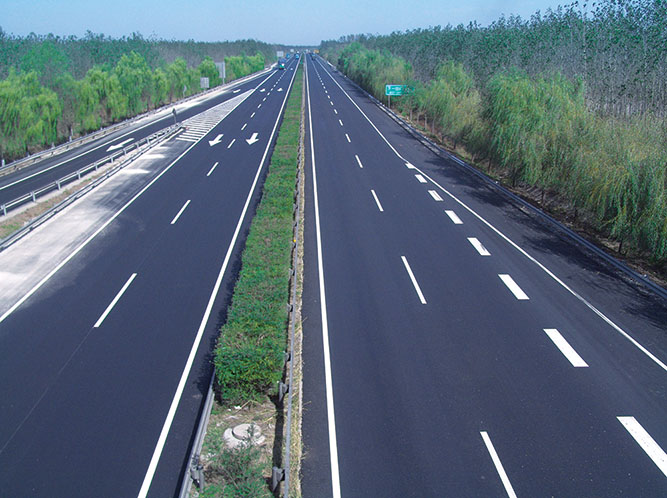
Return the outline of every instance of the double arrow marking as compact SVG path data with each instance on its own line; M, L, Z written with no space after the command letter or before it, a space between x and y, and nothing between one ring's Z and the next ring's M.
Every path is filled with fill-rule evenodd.
M213 140L209 140L209 144L211 147L216 145L220 143L223 136L223 134L218 134L216 138ZM258 137L258 133L253 133L251 137L252 138L246 139L246 142L250 145L251 145L259 141Z
M221 138L223 137L223 134L219 134L214 140L210 140L209 143L211 147L221 142Z

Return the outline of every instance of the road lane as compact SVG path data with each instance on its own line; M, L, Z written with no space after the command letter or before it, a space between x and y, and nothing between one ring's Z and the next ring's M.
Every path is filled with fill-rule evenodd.
M0 324L0 417L0 488L3 494L42 496L137 496L143 483L150 496L173 496L178 490L196 420L210 380L210 351L233 284L233 272L220 270L237 266L240 246L235 237L243 237L255 202L260 192L251 188L263 179L270 141L287 92L272 95L254 118L252 131L259 137L252 145L240 140L248 134L241 127L262 95L256 91L129 206L111 224ZM220 133L240 139L236 148L211 146L206 139ZM277 72L270 81L280 80L287 90L290 79ZM182 378L186 362L192 365L191 375ZM176 388L182 390L181 403L174 404ZM164 447L164 454L157 453L156 443ZM165 418L171 418L170 426L165 432ZM207 309L211 320L201 320ZM181 216L171 224L179 208ZM149 462L152 474L146 481ZM217 161L215 173L207 175ZM198 339L203 347L192 347Z
M616 300L627 297L627 282L606 272L601 278L581 282L578 277L600 267L599 263L518 211L506 200L423 147L372 104L367 97L338 75L333 76L372 120L370 124L320 63L309 60L309 104L312 108L312 138L317 185L309 184L308 200L318 197L318 212L307 209L307 227L320 217L322 248L318 255L315 234L306 233L306 281L304 294L305 352L304 495L335 496L331 467L327 462L331 440L322 428L329 424L322 408L335 399L335 430L342 496L504 495L514 488L518 496L640 494L655 497L665 493L664 476L614 418L632 410L651 426L645 429L663 449L667 442L664 370L579 299L595 299L604 312L649 343L658 357L664 358L664 341L653 340L664 330L665 303L659 303L650 313L619 316ZM554 245L529 246L536 257L558 271L567 268L564 278L580 291L576 296L501 235L521 242L540 236ZM544 329L559 329L573 350L587 360L589 368L575 368ZM323 396L323 342L320 331L326 316L330 353L332 395ZM601 299L597 287L608 279L616 283L614 299ZM400 257L406 257L427 303L415 298L415 288ZM384 213L367 200L370 189L381 195ZM489 450L492 445L513 488L509 488ZM481 240L489 256L483 258L468 238ZM635 290L631 300L656 304ZM311 269L322 263L325 285ZM455 188L455 195L474 210L467 210L447 193ZM326 315L322 311L322 291L326 292ZM363 159L363 168L353 167L356 157ZM414 181L418 172L427 182ZM576 252L578 259L563 258Z

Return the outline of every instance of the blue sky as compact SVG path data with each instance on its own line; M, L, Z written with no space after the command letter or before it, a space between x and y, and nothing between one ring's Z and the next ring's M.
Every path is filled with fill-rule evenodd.
M474 20L485 26L502 15L519 14L525 19L538 10L544 11L569 2L554 0L423 0L287 0L281 1L257 0L232 2L208 0L190 1L186 0L0 0L0 26L5 32L23 36L29 33L84 36L86 30L116 37L139 32L145 37L186 40L215 41L251 38L267 42L300 45L318 45L322 39L336 39L342 35L364 33L387 34L393 31L449 24L456 25Z

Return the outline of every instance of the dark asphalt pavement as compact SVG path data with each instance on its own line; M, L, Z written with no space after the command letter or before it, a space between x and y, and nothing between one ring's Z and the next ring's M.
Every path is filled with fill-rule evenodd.
M145 496L165 497L177 495L211 373L210 354L229 300L249 222L257 202L270 155L269 145L295 71L289 65L286 71L278 71L183 156L42 287L0 324L0 496ZM195 358L179 399L175 394L191 354ZM164 433L174 399L177 407L170 429ZM222 143L211 146L209 140L223 133ZM161 432L167 436L160 452ZM246 142L257 132L257 143Z
M307 123L307 189L304 303L304 431L303 496L665 496L667 492L667 436L666 367L667 304L531 214L448 159L435 154L400 127L363 92L319 58L307 56L308 102L312 121Z

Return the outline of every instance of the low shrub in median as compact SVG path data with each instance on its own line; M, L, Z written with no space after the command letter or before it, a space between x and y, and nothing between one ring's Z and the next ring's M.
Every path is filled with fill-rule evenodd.
M299 69L287 106L272 157L261 200L251 226L242 257L242 265L226 323L222 328L215 354L216 379L221 398L225 404L238 403L258 399L261 395L273 393L282 375L286 342L287 307L289 294L290 260L293 235L293 210L299 137L302 83Z

